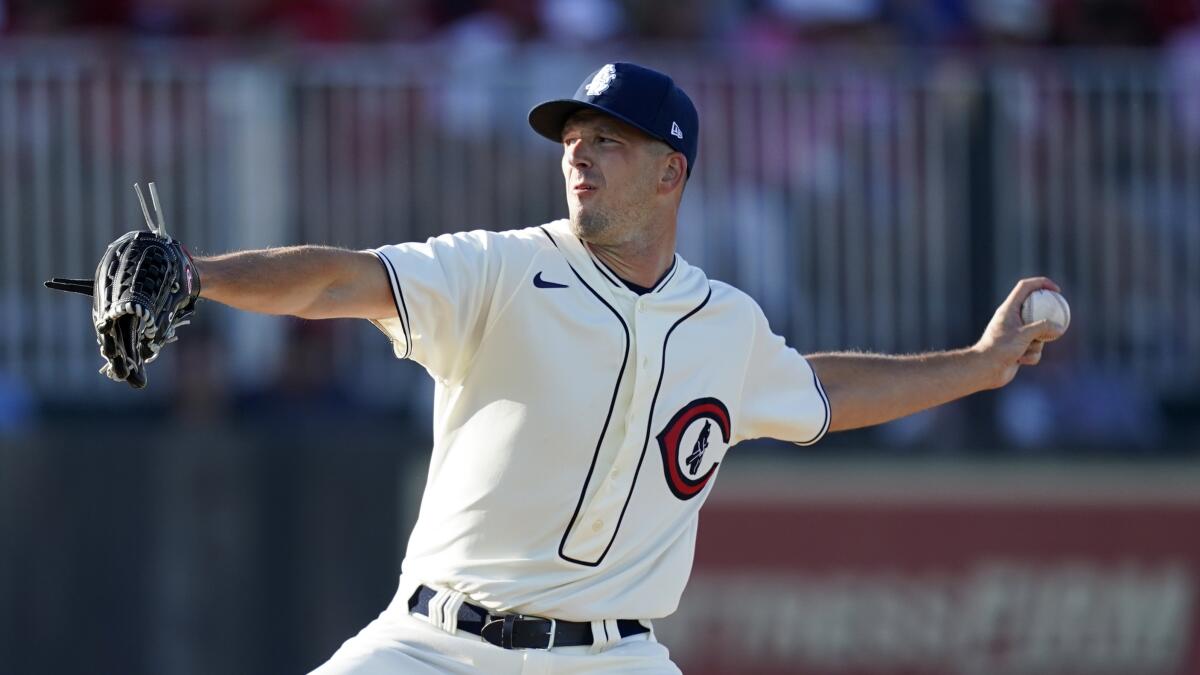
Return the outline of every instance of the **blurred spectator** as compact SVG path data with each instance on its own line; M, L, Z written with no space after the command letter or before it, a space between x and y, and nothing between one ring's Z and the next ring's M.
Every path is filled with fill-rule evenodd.
M340 41L370 41L417 40L429 35L433 22L431 5L423 0L307 0L303 2L286 2L275 12L281 21L284 37L325 42Z
M12 0L10 18L12 32L39 34L58 32L73 28L79 15L78 11L69 0L48 0L44 1L22 0Z
M1050 4L1041 0L969 0L971 18L981 33L988 37L989 41L1032 43L1042 42L1048 37L1051 24L1051 11Z
M1194 0L859 0L679 0L670 3L629 0L271 0L113 0L83 4L69 0L0 0L0 30L16 34L48 34L113 29L142 35L241 38L271 38L323 42L421 41L442 38L468 47L476 38L494 45L543 41L592 44L614 39L676 41L735 37L735 43L753 55L773 59L797 43L845 41L923 46L964 46L1007 42L1097 46L1157 45L1198 18Z
M882 0L766 0L765 4L769 11L780 17L799 24L812 26L857 24L875 20L882 12Z
M1167 51L1168 64L1168 77L1174 81L1176 94L1175 113L1193 147L1200 145L1200 24L1192 23L1181 28L1171 35Z
M1062 0L1055 5L1056 15L1052 42L1057 44L1091 46L1121 46L1148 45L1157 42L1151 15L1150 3L1139 0Z
M669 42L676 42L701 39L712 37L721 24L721 12L717 11L721 6L719 2L702 0L676 0L672 2L647 2L627 1L626 5L629 18L630 37Z
M972 33L971 14L964 0L891 0L886 9L886 16L895 26L903 42L912 45L943 45L968 44ZM1010 3L989 1L983 4L992 5Z
M625 29L625 10L613 0L544 0L541 4L540 18L547 40L575 45L597 43L615 38Z

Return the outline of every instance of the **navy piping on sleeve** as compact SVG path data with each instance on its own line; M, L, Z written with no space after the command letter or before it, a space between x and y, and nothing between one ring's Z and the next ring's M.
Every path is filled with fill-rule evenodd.
M812 445L821 439L828 431L831 421L831 407L827 396L820 381L810 364L810 368L813 372L813 378L815 387L824 405L825 411L825 417L821 428L815 436L809 440L795 442L796 445L805 446Z
M412 347L411 332L402 290L399 283L398 276L391 261L381 252L377 250L372 251L380 261L388 275L392 291L394 305L404 334L405 346L405 354L401 357L406 359L412 354Z
M560 542L557 554L563 559L572 563L593 567L598 566L603 559L604 554L594 562L576 559L565 554L565 545L579 517L583 502L586 497L587 489L594 474L600 451L612 418L615 403L628 361L630 345L630 335L628 327L620 314L589 285L564 256L564 260L573 273L590 293L595 297L616 317L623 329L625 338L624 355L601 432L594 451L576 506ZM543 227L543 231L557 249L558 245L551 234ZM614 529L614 540L617 533ZM607 553L607 547L603 553Z

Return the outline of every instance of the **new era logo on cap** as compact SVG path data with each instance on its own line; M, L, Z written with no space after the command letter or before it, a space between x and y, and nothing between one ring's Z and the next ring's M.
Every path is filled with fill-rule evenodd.
M580 84L573 98L548 101L534 107L529 114L529 124L541 135L556 142L561 142L563 126L571 115L582 109L596 110L621 120L664 142L686 157L689 176L693 170L697 154L699 125L697 112L691 100L667 75L635 64L618 62L606 64L590 75Z

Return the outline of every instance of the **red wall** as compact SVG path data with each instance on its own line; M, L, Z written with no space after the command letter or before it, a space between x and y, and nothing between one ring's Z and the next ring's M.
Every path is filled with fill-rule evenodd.
M1064 499L1053 491L1017 498L872 499L871 493L812 499L763 499L746 484L703 508L695 569L678 613L656 627L683 671L691 675L716 673L846 675L1061 675L1101 673L1108 675L1200 675L1200 499L1159 499L1151 487L1139 493Z

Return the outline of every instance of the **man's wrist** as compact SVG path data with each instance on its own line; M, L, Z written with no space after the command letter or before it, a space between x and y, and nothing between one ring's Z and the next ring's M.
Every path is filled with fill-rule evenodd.
M970 380L972 384L972 393L998 388L1001 384L1000 374L1002 369L996 364L992 351L981 342L962 350L963 366L970 375Z
M206 297L205 288L210 280L210 274L204 259L192 257L191 260L191 265L196 277L200 292L199 297Z

